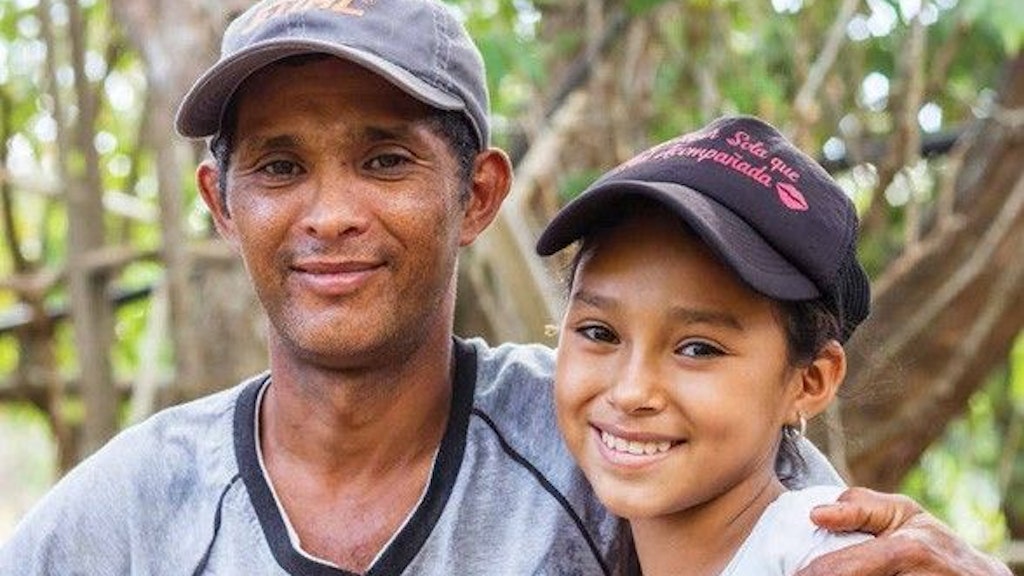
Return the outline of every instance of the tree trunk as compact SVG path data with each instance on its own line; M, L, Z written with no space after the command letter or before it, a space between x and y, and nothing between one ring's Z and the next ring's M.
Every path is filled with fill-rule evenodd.
M117 400L109 354L113 338L113 311L106 297L108 281L107 271L95 265L93 258L105 244L104 214L98 155L93 144L95 133L94 124L97 108L93 92L85 74L86 32L81 9L76 0L68 1L69 34L75 101L78 112L69 138L61 161L66 189L68 228L68 279L74 335L83 393L84 414L79 458L89 454L104 444L118 429ZM59 86L53 77L53 96L58 99ZM40 4L40 14L48 13L48 1ZM58 123L66 122L68 118L58 118ZM47 15L42 18L49 26Z
M1022 123L1019 110L1024 104L1024 57L1018 57L1011 64L993 117L980 121L961 143L964 163L956 181L954 216L935 221L918 248L894 262L877 282L872 314L850 343L851 368L845 387L850 400L844 403L843 420L850 433L849 458L856 483L892 491L925 450L943 431L948 422L963 411L968 399L1005 360L1024 323L1024 269L1019 262L1024 249L1024 140L1020 136Z
M261 317L239 259L216 242L198 247L199 254L191 257L184 225L185 189L179 175L195 166L197 147L182 146L182 139L166 136L174 133L173 115L185 91L208 63L216 58L220 33L231 15L246 3L239 1L215 3L174 0L152 0L144 3L131 0L112 0L112 9L145 63L152 105L149 120L151 145L156 149L161 214L162 250L170 308L170 332L175 353L175 384L171 394L162 396L168 401L181 401L223 388L266 365ZM182 58L183 53L198 56Z

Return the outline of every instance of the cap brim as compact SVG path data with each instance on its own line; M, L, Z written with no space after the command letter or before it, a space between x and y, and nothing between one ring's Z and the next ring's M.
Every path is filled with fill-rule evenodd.
M609 210L619 210L623 200L647 198L663 205L680 218L742 279L760 293L780 300L806 300L820 297L821 293L814 283L769 244L749 225L732 211L708 197L688 187L673 183L620 180L592 188L568 204L548 225L537 242L536 251L542 256L552 255L587 235L597 223L607 221Z
M182 136L196 138L211 136L219 132L222 115L231 96L250 75L272 63L287 57L301 54L322 53L332 55L362 66L380 75L411 96L433 107L446 110L462 110L466 107L460 99L427 83L405 70L371 53L349 47L307 39L284 38L255 44L217 63L199 78L183 99L176 116L176 129Z

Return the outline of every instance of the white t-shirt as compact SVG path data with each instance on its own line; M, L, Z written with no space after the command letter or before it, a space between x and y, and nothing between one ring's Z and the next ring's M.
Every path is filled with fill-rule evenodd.
M829 552L871 539L870 535L859 533L836 534L820 528L812 523L809 516L811 509L818 505L834 502L845 489L839 486L814 486L799 490L786 492L781 495L766 509L749 535L720 576L788 576L794 574L817 557Z

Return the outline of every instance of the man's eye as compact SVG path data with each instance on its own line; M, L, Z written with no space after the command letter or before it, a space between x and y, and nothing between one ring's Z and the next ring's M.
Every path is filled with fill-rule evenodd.
M284 160L278 160L267 163L260 170L272 176L288 176L297 174L300 170L298 165L292 161Z
M698 358L712 358L724 355L724 351L720 348L706 342L689 342L677 348L676 353L684 356Z
M385 170L398 167L409 162L408 158L399 154L381 154L370 159L366 165L368 169L375 170Z
M606 327L601 325L587 325L576 328L576 332L585 338L591 341L609 343L618 343L617 335L613 331Z

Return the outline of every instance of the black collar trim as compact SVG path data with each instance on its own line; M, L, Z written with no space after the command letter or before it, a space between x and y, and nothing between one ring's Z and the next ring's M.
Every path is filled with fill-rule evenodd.
M476 350L455 338L453 350L455 368L450 416L425 495L409 519L366 574L366 576L379 576L401 573L417 555L438 521L453 490L465 449L468 423L473 403L477 369ZM243 389L236 403L234 418L234 442L237 465L267 541L278 564L290 574L305 575L356 576L351 573L313 560L293 548L284 522L258 460L254 425L259 391L269 379L269 375L254 381Z

